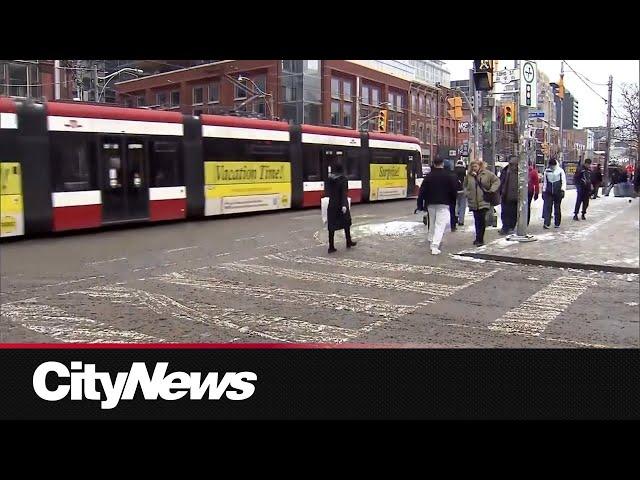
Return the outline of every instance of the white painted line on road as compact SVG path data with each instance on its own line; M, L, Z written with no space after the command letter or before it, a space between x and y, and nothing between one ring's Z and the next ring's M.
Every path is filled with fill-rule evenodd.
M234 240L236 242L247 240L254 240L259 238L263 238L266 236L262 235L258 235L256 236L239 238Z
M225 253L216 254L215 256L218 257L230 255L231 254L227 252Z
M177 248L173 249L165 250L165 253L170 253L187 250L192 249L199 248L199 246L191 246L187 247Z
M120 258L108 259L110 260L97 261L93 262L85 263L85 265L95 265L99 264L108 263L114 262L127 260L127 258L125 257L118 257Z
M359 333L355 330L321 324L314 324L294 318L277 317L261 314L251 314L235 309L222 307L211 304L198 304L190 306L178 302L163 294L152 293L143 290L112 286L99 286L85 290L67 293L87 296L94 298L104 298L116 304L124 304L131 307L152 311L163 317L169 316L191 322L195 322L210 326L227 328L244 334L257 336L275 341L290 342L339 343L351 338L355 338Z
M120 330L88 318L72 316L60 308L55 306L25 302L17 303L3 304L1 315L11 321L19 324L29 330L49 336L56 340L69 343L112 343L116 342L131 343L162 343L164 339L130 330Z
M433 298L443 298L460 289L465 288L467 284L458 286L418 281L412 281L383 277L377 277L359 276L336 273L309 272L263 265L247 265L239 263L229 263L216 266L213 268L273 277L284 277L307 281L343 284L353 286L376 288L391 290L404 291L421 294L429 295Z
M595 283L591 278L563 276L558 278L541 290L537 292L526 300L519 306L509 311L490 325L489 330L510 334L533 336L540 336L551 322L567 309L574 301Z
M467 271L424 265L405 264L382 262L376 262L346 259L331 258L318 256L314 257L296 255L292 255L287 253L278 253L264 256L266 259L314 265L324 265L348 268L376 270L417 273L429 275L440 275L454 278L469 279L477 277L478 271Z
M231 282L212 277L202 278L178 272L155 277L149 280L156 280L172 284L188 286L205 289L211 291L236 294L242 297L250 297L259 298L281 302L328 308L333 310L363 313L385 317L397 317L416 310L417 306L392 304L386 301L355 295L346 296L337 294L330 294L306 290L277 288L278 287L247 285L241 282Z
M283 244L269 244L271 245L267 245L256 247L256 249L259 249L268 248L281 246Z
M11 294L23 292L39 290L45 288L53 287L72 284L94 279L101 278L105 278L104 274L97 276L93 276L79 279L75 280L60 282L54 284L50 284L17 290L9 292L4 292L7 294Z

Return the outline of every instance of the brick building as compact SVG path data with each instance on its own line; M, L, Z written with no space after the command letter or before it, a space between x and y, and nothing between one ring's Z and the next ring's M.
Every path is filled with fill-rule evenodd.
M447 98L454 95L453 91L443 85L433 85L413 77L395 75L366 66L363 62L343 60L223 60L116 83L117 102L128 106L173 110L188 114L227 114L282 119L294 124L325 125L348 129L377 130L376 115L380 108L388 109L388 132L414 136L421 139L423 158L430 159L437 154L446 155L461 144L457 122L447 116Z

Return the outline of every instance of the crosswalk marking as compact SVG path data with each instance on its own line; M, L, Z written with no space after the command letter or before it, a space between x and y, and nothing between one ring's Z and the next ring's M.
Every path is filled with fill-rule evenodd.
M84 317L72 316L60 308L55 306L35 303L31 301L3 304L1 312L2 316L32 331L47 335L62 342L73 343L112 343L116 342L129 343L160 343L166 340L130 330L122 330L111 327L101 322Z
M249 335L253 335L275 341L290 342L338 343L358 336L358 331L351 329L307 322L294 317L290 318L260 314L250 314L237 309L220 307L213 304L195 304L191 306L180 303L166 295L148 292L143 290L114 286L100 286L85 290L80 290L67 293L99 298L105 298L116 304L126 304L133 307L146 308L159 315L173 317L206 325L225 328Z
M287 289L275 287L246 285L241 282L232 282L212 277L200 278L192 274L178 273L177 272L156 277L150 280L158 280L172 284L190 286L218 292L233 293L244 297L248 296L256 298L261 298L286 303L292 303L327 308L335 310L369 314L386 317L396 317L414 311L417 306L395 304L382 300L355 295L343 296L345 295L323 293L309 290Z
M375 262L359 260L330 258L317 256L313 257L309 256L293 255L286 253L265 255L266 259L314 265L324 265L360 269L391 271L439 275L455 278L466 279L472 279L478 277L479 271L468 271L424 265L403 264L399 263L379 262Z
M490 325L488 329L494 331L511 334L531 336L540 336L545 330L550 322L562 313L590 287L594 284L593 280L584 277L564 276L558 278L544 288L534 294L517 307L509 311Z
M466 288L469 284L459 285L449 285L420 281L411 281L384 277L370 276L360 276L336 273L309 272L266 265L248 265L239 263L228 263L215 266L214 268L236 272L275 277L286 277L298 280L343 284L352 286L369 287L388 290L405 291L428 295L435 298L443 298L462 288Z

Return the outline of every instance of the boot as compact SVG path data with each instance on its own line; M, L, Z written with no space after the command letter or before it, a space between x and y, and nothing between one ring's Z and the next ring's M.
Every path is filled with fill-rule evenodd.
M581 215L582 220L586 220L585 213L582 213L582 217Z
M579 219L577 214L574 214L573 219L573 220L578 221Z

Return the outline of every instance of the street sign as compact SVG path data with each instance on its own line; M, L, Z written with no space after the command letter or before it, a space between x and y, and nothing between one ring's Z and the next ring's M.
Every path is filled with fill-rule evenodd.
M529 113L529 118L544 118L545 116L545 112L543 111L532 111L530 112Z
M519 77L518 73L519 73L517 69L503 69L505 70L495 71L495 82L504 84L508 84L512 82L517 80Z
M459 133L465 133L469 132L470 126L470 122L459 122L458 129Z
M536 63L532 61L522 60L520 62L520 80L521 78L520 87L520 105L524 107L537 108L537 76L538 76Z

